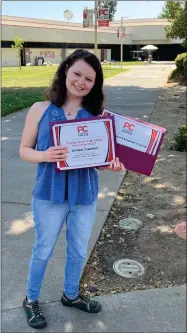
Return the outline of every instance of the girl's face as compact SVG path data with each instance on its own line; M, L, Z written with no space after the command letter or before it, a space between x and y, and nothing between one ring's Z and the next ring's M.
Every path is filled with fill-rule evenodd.
M66 82L67 92L71 95L75 97L79 97L81 98L85 96L90 92L93 87L95 83L96 74L92 67L82 60L78 60L67 70L66 75Z

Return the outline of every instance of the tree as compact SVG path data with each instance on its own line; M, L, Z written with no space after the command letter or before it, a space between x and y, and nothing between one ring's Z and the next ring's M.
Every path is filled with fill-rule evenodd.
M174 39L179 38L184 40L183 46L187 45L186 44L187 38L187 2L181 1L166 1L161 13L158 18L166 18L169 20L170 24L165 29L167 38L170 39Z
M166 1L164 7L163 6L162 11L158 17L160 19L164 18L169 19L174 19L176 11L178 11L180 7L180 5L179 1L175 2L177 1Z
M117 5L117 0L98 0L97 3L97 7L100 8L109 8L109 19L111 22L114 18L115 13L117 8L116 9Z
M13 41L14 44L11 45L11 47L16 49L17 53L17 56L19 60L19 65L21 71L21 50L22 50L24 46L23 47L24 42L23 39L19 38L20 37L15 37Z

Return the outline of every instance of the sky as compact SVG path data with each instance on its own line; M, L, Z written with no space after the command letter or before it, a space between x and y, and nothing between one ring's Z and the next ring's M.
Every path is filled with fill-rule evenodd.
M72 11L73 15L71 22L77 22L82 23L82 12L85 6L90 9L94 9L94 1L2 1L2 15L17 16L33 18L55 20L62 21L66 21L64 18L64 11L68 10ZM115 15L115 20L119 20L123 16L129 18L157 18L161 11L165 1L144 1L140 0L138 1L118 1L116 14Z

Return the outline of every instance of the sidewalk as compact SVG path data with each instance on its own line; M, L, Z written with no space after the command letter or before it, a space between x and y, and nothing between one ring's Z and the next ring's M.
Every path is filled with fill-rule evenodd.
M48 319L48 327L42 330L42 332L69 332L73 333L82 332L108 332L147 333L169 333L167 332L181 333L186 332L185 323L186 312L185 309L185 286L162 289L155 289L144 291L135 292L98 297L96 299L102 303L103 309L100 314L94 314L80 313L80 310L63 307L59 301L49 303L42 306ZM22 308L18 308L6 312L2 314L3 328L2 332L25 332L39 332L27 326Z
M3 332L34 332L26 324L22 318L23 314L20 308L25 291L28 263L34 239L34 232L30 208L31 192L35 175L35 167L20 160L18 154L19 143L26 112L19 112L2 119L2 151L3 173L2 181L3 185L2 198L3 217L2 240L2 294L3 322ZM152 332L157 330L157 324L146 328L146 322L139 319L137 324L144 323L145 327L136 326L135 330L131 325L135 316L136 307L133 301L130 305L135 310L131 310L122 326L114 330L114 324L119 326L119 318L115 319L115 312L119 315L119 309L121 308L121 321L124 316L127 296L130 302L132 295L136 295L137 303L142 296L141 292L101 297L101 302L106 306L102 315L89 317L83 313L61 309L59 301L61 292L64 272L65 252L65 230L60 236L52 259L47 270L41 294L41 301L49 303L45 305L49 320L49 325L45 332L106 332L110 329L115 331L128 332L140 331L145 332ZM164 64L163 67L147 67L135 68L105 81L105 91L107 106L111 111L120 112L127 115L144 119L149 118L162 88L173 66ZM123 177L125 173L115 174L108 172L100 172L100 190L96 221L90 241L88 254L89 256L99 236ZM176 301L181 299L182 287L175 288L165 291L175 295ZM177 332L168 326L163 319L162 331ZM159 304L166 301L163 289L158 293L161 297ZM109 299L112 299L110 312L105 304ZM174 318L175 305L170 310L172 315L168 322ZM182 331L184 325L178 321L178 331ZM121 307L121 300L125 298L124 308ZM182 312L181 302L177 311ZM159 318L160 314L156 311L156 317ZM178 297L175 290L179 290ZM99 319L103 316L103 322ZM114 315L111 317L111 310ZM151 321L148 315L147 320ZM52 322L56 322L55 327Z
M153 60L150 65L147 61L145 62L140 65L122 65L122 68L132 69L137 68L145 68L143 67L148 66L152 68L153 66L157 65L158 68L158 66L163 67L163 65L171 65L169 66L175 65L175 61L155 61ZM114 68L120 68L121 66L121 64L118 64L118 65L114 63L108 64L109 67ZM107 64L106 65L107 67Z

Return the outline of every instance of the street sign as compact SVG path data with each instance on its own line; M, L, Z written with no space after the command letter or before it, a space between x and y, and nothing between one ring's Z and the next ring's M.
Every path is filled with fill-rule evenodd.
M109 20L98 20L98 26L101 27L108 27L109 25Z
M93 27L93 9L84 8L83 13L83 27Z
M98 8L98 26L101 27L108 27L109 25L109 8Z
M98 20L109 20L109 8L99 8L98 11Z
M122 28L118 28L117 32L117 36L118 38L121 37L119 38L124 37L126 36L126 28L124 27Z

